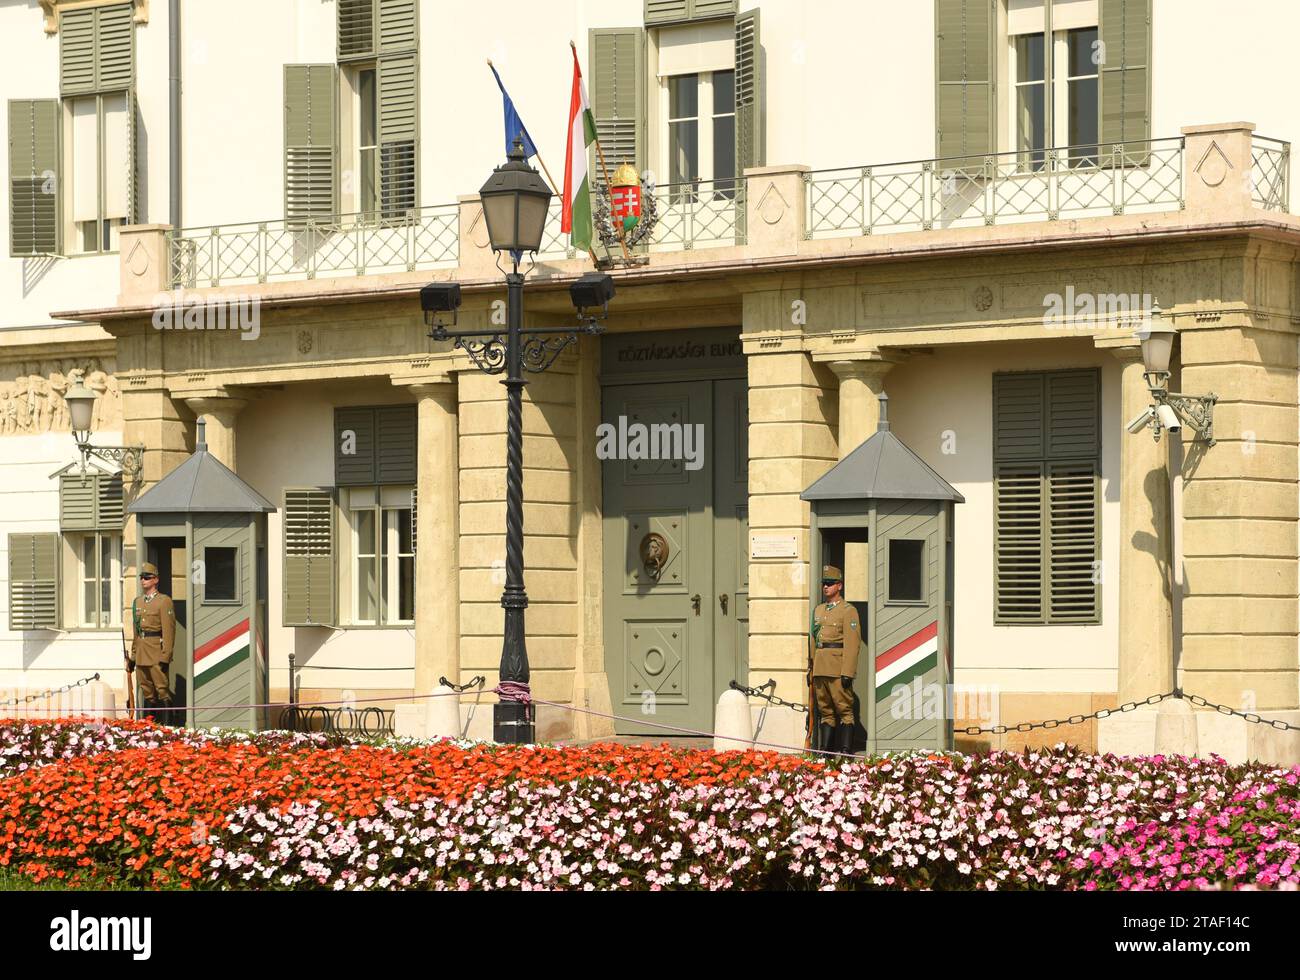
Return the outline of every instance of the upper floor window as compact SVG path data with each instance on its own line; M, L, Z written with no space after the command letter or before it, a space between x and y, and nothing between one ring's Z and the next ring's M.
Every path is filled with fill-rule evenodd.
M1011 114L1014 146L1021 155L1022 168L1042 169L1048 147L1069 147L1061 163L1067 166L1096 166L1099 131L1099 66L1102 56L1095 0L1058 0L1050 4L1043 0L1011 0L1008 12L1008 52L1012 94Z

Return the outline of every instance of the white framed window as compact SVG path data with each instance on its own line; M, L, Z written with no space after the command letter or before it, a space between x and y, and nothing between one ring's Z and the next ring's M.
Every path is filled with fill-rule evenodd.
M121 534L100 532L81 535L76 547L77 571L79 581L78 596L78 624L84 628L113 628L121 625L122 597L122 557L123 539Z
M353 625L391 626L414 624L415 593L414 517L412 503L413 487L379 487L349 488L347 492L348 519L351 531L351 621Z
M1069 148L1058 157L1061 167L1092 167L1098 164L1100 43L1096 0L1008 0L1008 41L1007 48L1012 148L1018 153L1021 170L1042 170L1048 148Z
M694 195L700 182L713 181L713 193L734 194L736 179L736 159L735 70L729 69L671 75L663 79L666 127L666 173L670 184L678 185L677 194Z
M126 164L130 154L129 100L125 91L65 99L66 166L72 178L66 182L70 195L70 219L73 233L69 238L74 253L97 253L117 250L119 246L119 229L126 224L129 207L129 169Z

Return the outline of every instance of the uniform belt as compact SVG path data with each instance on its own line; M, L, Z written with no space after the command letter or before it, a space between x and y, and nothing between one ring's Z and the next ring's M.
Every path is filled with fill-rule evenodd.
M159 638L163 635L161 631L152 631L142 630L139 635L143 637Z
M826 643L824 644L819 644L818 649L843 649L843 643Z

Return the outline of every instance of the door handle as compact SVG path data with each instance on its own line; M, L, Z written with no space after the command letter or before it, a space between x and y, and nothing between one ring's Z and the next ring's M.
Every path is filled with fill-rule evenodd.
M697 593L692 597L691 601L695 616L700 616L701 612L701 603L702 599L700 594Z
M719 596L721 611L724 616L728 614L728 609L729 595L724 593Z

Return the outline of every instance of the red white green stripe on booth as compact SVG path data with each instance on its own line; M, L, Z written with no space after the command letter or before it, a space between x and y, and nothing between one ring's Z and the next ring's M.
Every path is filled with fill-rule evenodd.
M198 647L194 657L194 685L196 689L217 678L248 660L250 649L250 620L243 621Z
M875 665L876 701L884 700L895 685L904 685L934 669L938 662L938 621L931 623L876 657Z

